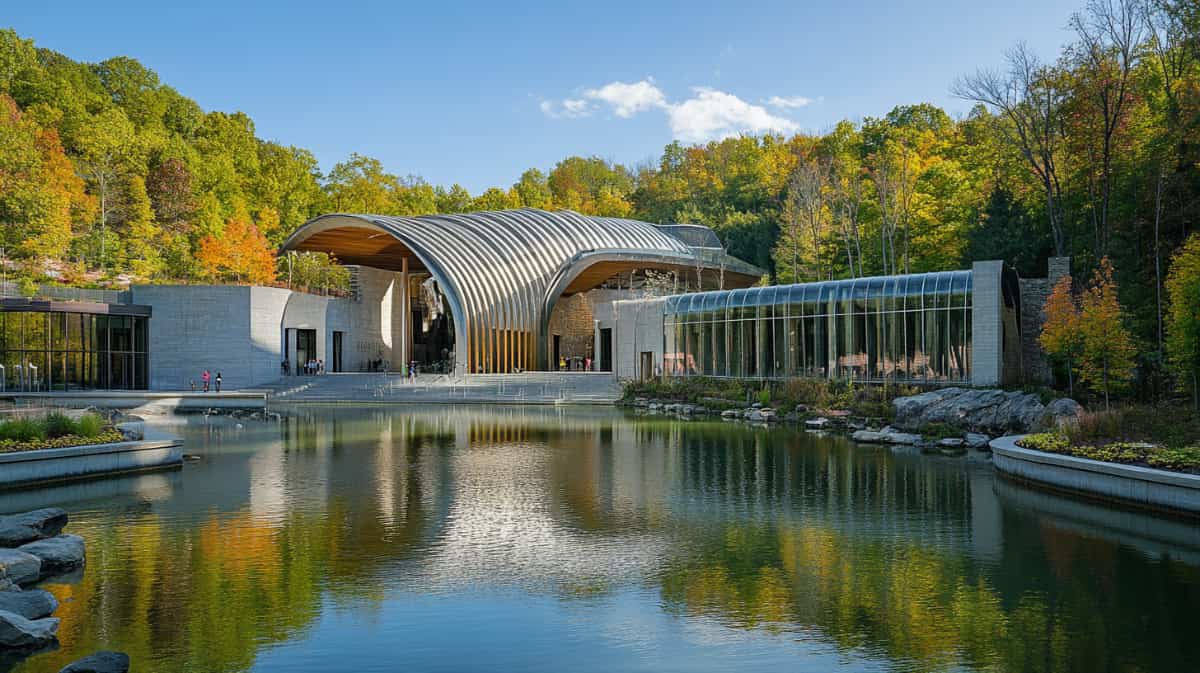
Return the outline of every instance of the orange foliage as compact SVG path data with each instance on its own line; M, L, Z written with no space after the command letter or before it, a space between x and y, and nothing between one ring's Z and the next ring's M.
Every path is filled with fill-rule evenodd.
M266 237L251 223L241 218L232 218L227 222L224 233L218 237L210 235L201 240L197 254L197 259L208 276L237 283L268 284L275 280L276 264L274 252Z

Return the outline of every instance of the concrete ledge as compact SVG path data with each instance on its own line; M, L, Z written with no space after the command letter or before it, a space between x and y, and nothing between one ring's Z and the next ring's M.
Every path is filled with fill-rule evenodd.
M1061 489L1153 508L1200 516L1200 476L1088 459L1027 449L1015 445L1023 435L996 438L990 442L993 464L1002 473Z
M83 391L77 392L12 393L0 394L0 398L18 402L48 404L67 407L88 407L122 409L134 409L149 406L166 409L201 410L210 408L233 409L262 409L266 407L266 393L261 391L242 391L213 393L134 391Z
M177 438L170 438L88 445L0 454L0 489L26 486L114 474L173 468L182 464L182 441Z

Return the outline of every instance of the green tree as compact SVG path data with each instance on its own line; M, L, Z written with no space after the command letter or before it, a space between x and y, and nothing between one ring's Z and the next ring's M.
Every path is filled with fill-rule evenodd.
M521 206L533 208L546 209L551 207L552 196L547 176L540 169L532 168L522 173L518 181L513 186Z
M1125 387L1133 377L1135 349L1132 338L1124 324L1124 317L1117 295L1117 286L1113 277L1113 270L1108 258L1102 258L1099 267L1094 273L1092 280L1080 299L1080 308L1078 326L1082 341L1082 347L1079 359L1080 379L1092 388L1101 390L1104 395L1106 409L1110 409L1110 392Z
M1182 389L1191 389L1194 408L1200 411L1200 234L1192 234L1172 259L1166 283L1168 301L1167 318L1167 346L1171 363L1177 372Z

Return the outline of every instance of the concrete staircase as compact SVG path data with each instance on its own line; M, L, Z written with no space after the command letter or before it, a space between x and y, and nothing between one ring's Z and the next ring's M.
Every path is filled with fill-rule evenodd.
M528 372L520 374L502 374L457 376L426 374L418 376L416 382L410 382L398 373L342 373L311 377L285 377L271 384L254 388L266 393L272 402L337 402L348 401L426 403L462 402L481 403L576 404L611 404L620 397L620 387L614 375L603 373Z

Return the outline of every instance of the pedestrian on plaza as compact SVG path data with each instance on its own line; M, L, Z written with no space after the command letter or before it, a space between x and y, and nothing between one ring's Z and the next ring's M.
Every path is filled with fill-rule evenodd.
M206 369L202 371L201 379L203 388L203 392L209 392L210 382L210 372Z
M584 371L591 371L592 365L592 361L591 357L585 357Z
M317 359L317 371L318 375L325 375L325 367L323 359Z
M193 393L196 391L196 384L194 379L191 379L189 383L190 383L190 388Z
M221 393L222 379L222 374L218 371L215 377L215 390L217 393Z

